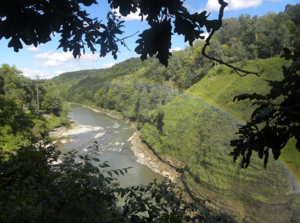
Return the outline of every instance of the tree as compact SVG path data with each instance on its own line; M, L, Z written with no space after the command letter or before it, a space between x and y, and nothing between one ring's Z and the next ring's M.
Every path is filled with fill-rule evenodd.
M61 102L58 92L47 92L45 96L43 101L42 102L42 108L50 112L50 114L53 114L53 110L56 109L58 109Z
M37 96L37 112L39 115L39 90L38 92L39 87L38 86L40 78L40 75L36 75L36 82Z
M217 41L212 41L210 45L210 53L213 54L214 57L220 59L221 59L223 52L223 48L219 42ZM215 65L215 71L216 69L216 63L218 62L214 61Z
M81 3L85 6L91 6L94 4L98 4L96 0L54 0L46 1L40 0L26 1L12 0L12 1L0 3L0 39L5 38L10 40L7 47L13 47L16 53L23 48L22 42L28 45L32 44L37 47L40 44L51 41L51 36L55 33L62 36L58 48L62 48L65 52L72 51L75 58L85 53L86 45L93 53L96 51L95 46L100 45L100 56L104 57L106 54L111 52L114 58L117 58L118 46L119 43L126 46L125 40L127 37L121 39L117 36L123 34L122 28L124 21L120 21L118 17L112 12L108 12L106 25L96 19L90 18L86 11L81 9ZM142 1L131 1L107 0L112 9L119 9L121 16L127 16L132 12L134 13L140 10L140 16L148 22L151 27L138 36L141 38L137 40L138 45L135 50L140 55L143 61L149 56L156 55L160 62L167 66L170 54L172 32L185 36L185 41L192 45L194 41L200 37L204 40L204 36L199 36L205 32L201 29L205 26L208 32L219 27L218 20L207 20L206 11L199 13L190 14L187 9L183 6L183 1L179 0L169 1L148 0Z

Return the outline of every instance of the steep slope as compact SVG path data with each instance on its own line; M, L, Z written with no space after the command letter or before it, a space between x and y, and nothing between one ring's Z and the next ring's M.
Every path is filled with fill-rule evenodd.
M211 200L213 205L236 215L240 219L247 219L251 222L263 221L272 222L283 222L292 216L295 210L299 210L298 201L298 184L294 181L290 172L283 165L282 161L271 161L266 169L263 168L263 162L255 154L250 166L246 169L240 169L238 163L234 163L230 154L229 140L235 137L237 125L247 121L254 108L249 101L233 103L232 99L236 95L244 93L266 93L268 89L267 82L262 79L282 79L280 68L287 62L279 58L249 61L242 69L251 70L260 70L264 67L265 71L261 77L252 76L240 77L227 68L219 66L218 70L211 69L205 77L186 92L161 109L160 113L164 115L160 123L154 121L151 125L146 123L142 131L142 136L155 151L164 156L173 156L187 164L186 179L203 198Z

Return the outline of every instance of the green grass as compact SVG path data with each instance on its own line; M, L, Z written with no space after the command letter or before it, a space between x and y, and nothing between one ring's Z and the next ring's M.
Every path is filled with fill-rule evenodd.
M268 201L271 200L267 198L256 193L252 193L251 195L254 200L257 201L266 202L264 201Z
M275 191L275 189L271 186L264 186L262 185L260 186L262 190L272 195Z

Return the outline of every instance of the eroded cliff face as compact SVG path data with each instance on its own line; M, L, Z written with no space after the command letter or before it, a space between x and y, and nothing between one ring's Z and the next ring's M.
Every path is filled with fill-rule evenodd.
M210 200L205 204L217 213L225 213L232 217L237 222L270 222L274 223L291 222L300 222L299 206L300 202L300 194L294 189L293 181L288 175L284 176L277 176L276 172L269 178L266 179L262 177L256 180L256 186L253 180L249 180L249 182L241 182L237 179L232 181L237 183L230 187L222 189L214 185L200 179L198 183L192 185L184 175L176 172L176 168L183 168L187 165L173 157L161 157L150 148L147 145L140 136L140 132L136 132L131 139L131 148L137 158L138 162L149 167L155 172L169 178L174 182L178 182L187 192L186 196L189 201L193 201L194 197L204 200ZM279 182L274 187L273 194L266 190L274 180ZM263 188L257 195L252 191L256 188ZM289 190L278 193L281 188L289 188ZM283 166L281 169L276 170L281 173L285 171ZM292 185L287 187L282 187L285 185ZM238 186L243 183L247 185ZM248 191L243 189L248 187ZM249 174L249 179L251 178L251 174ZM238 170L238 164L236 164Z

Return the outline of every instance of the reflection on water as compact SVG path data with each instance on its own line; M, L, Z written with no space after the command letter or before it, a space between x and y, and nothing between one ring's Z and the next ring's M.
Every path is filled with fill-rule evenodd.
M74 140L69 143L59 143L57 149L61 150L62 154L74 149L78 152L79 156L88 153L88 147L93 145L96 140L100 151L100 156L98 157L102 162L107 161L110 166L107 170L116 169L121 169L127 167L132 167L125 176L113 176L119 180L120 186L124 187L143 184L147 184L155 178L161 181L164 179L161 175L155 173L149 168L136 162L136 159L133 153L130 149L130 144L127 140L133 135L134 130L130 128L128 124L104 114L96 112L88 108L79 105L71 104L72 112L68 115L80 126L84 126L85 130L80 132L80 134L72 134Z

